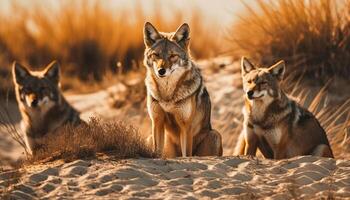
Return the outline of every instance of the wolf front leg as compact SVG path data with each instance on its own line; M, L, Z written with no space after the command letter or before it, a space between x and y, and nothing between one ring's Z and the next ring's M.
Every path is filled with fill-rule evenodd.
M243 131L242 130L238 138L234 151L234 155L244 155L245 151L246 142L245 137L245 132Z
M253 128L252 128L248 124L244 125L244 134L245 144L244 155L248 155L255 156L256 154L258 143L258 136L254 133Z
M163 153L164 145L164 122L165 114L163 110L159 104L155 99L150 96L148 96L147 101L147 106L149 115L151 119L152 125L153 145L153 150L158 153L161 154Z
M188 127L183 127L181 131L180 129L180 143L181 147L182 157L192 156L193 144L193 137L192 133L189 129Z

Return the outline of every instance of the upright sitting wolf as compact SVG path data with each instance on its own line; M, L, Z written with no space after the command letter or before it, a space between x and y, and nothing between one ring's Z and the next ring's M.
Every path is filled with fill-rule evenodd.
M18 102L20 112L22 116L22 127L25 134L25 139L27 146L31 151L34 154L42 144L41 140L45 135L53 132L64 125L69 123L75 125L79 124L83 121L80 120L79 113L67 103L60 90L59 85L59 72L60 72L58 63L54 61L50 64L42 71L30 71L16 62L13 65L13 75L17 100Z
M211 104L208 92L205 87L199 70L191 59L189 52L189 27L186 23L180 26L175 33L161 33L157 31L153 25L147 22L144 27L144 41L146 47L144 57L144 63L147 69L147 75L145 81L147 89L147 104L148 110L152 123L152 136L148 138L153 141L154 150L160 153L165 157L192 156L218 156L222 155L222 146L221 135L211 127Z
M334 157L325 132L318 121L311 112L303 108L297 103L289 98L280 87L280 81L282 80L285 70L285 65L282 60L269 68L257 68L245 58L243 57L241 61L243 84L245 95L245 106L243 110L244 116L244 127L235 150L237 154L251 155L255 155L258 147L262 154L267 158L281 159L288 158L300 155L311 155L327 157Z

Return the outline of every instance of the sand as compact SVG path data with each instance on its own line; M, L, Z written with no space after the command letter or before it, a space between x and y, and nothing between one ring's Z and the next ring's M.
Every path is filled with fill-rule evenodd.
M293 199L294 197L306 199L328 197L339 199L350 197L350 161L311 157L312 156L297 157L292 159L276 161L243 157L231 157L218 158L212 157L202 157L170 159L138 159L116 160L111 159L95 160L79 160L69 163L58 162L45 165L27 166L19 184L15 185L9 195L16 199L34 199L38 198L49 199L159 199L257 199L261 198L276 199ZM4 185L4 174L0 174L0 185Z

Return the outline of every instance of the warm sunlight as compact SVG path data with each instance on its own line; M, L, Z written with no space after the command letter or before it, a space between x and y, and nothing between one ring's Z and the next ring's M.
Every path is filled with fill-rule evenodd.
M243 0L175 0L113 0L109 1L87 0L1 0L0 5L0 199L274 199L350 199L350 86L350 1L346 0Z

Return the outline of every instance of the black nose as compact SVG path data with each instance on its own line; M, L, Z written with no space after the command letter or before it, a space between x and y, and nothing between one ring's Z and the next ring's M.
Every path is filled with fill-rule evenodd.
M253 97L254 91L251 90L247 92L247 95L249 99L253 99Z
M161 76L165 75L166 71L164 68L161 68L158 70L158 74Z
M31 102L31 107L36 107L38 105L38 101L39 100L35 99Z

